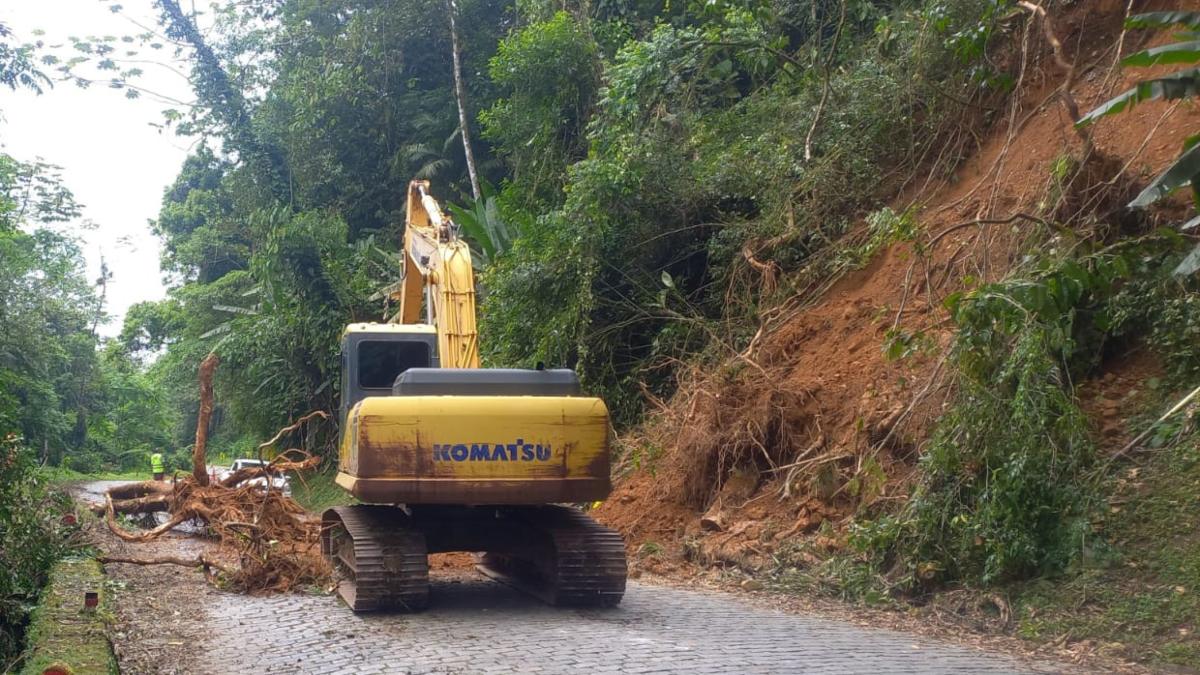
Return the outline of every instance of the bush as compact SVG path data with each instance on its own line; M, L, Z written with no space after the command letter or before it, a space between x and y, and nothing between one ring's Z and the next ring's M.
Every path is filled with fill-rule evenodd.
M63 555L67 547L61 515L70 510L70 499L64 494L49 490L44 479L36 470L32 452L22 444L19 437L12 435L0 441L0 662L8 663L21 649L23 632L51 565Z
M851 541L902 587L911 588L954 579L988 584L1062 569L1073 559L1090 534L1088 515L1094 495L1086 474L1095 456L1086 418L1075 401L1072 381L1097 364L1105 337L1112 331L1111 302L1122 281L1132 273L1135 249L1046 262L1029 274L951 297L948 304L958 332L951 356L960 377L951 409L940 419L921 462L921 479L911 499L899 513L856 525Z

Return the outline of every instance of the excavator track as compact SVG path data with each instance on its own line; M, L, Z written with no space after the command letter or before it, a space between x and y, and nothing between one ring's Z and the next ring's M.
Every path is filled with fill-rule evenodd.
M552 605L574 607L611 607L619 604L625 591L627 570L624 542L618 533L597 523L585 514L573 508L557 506L503 509L502 515L540 534L543 544L520 554L486 553L477 569L486 575L535 596Z
M429 605L428 552L484 551L478 571L553 605L573 607L610 607L619 604L625 591L627 569L624 543L619 533L600 525L576 509L554 505L481 507L455 506L414 506L410 511L390 506L360 505L331 508L323 516L322 551L339 573L338 595L356 612L392 609L419 610Z
M413 528L407 515L402 509L386 506L357 505L331 508L323 514L322 552L342 575L337 588L339 595L354 612L394 609L414 611L426 608L429 597L428 562L425 536L420 530Z

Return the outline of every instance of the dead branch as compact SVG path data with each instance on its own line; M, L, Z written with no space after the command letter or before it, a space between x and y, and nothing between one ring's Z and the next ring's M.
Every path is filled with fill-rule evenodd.
M271 446L284 435L294 431L314 417L318 417L322 419L328 419L329 415L325 412L320 410L316 410L305 415L291 425L279 430L271 439L259 445L259 449L265 449Z
M131 564L143 566L165 564L172 564L190 568L202 567L207 575L210 567L225 573L232 573L231 568L226 565L201 554L193 559L189 559L172 556L168 556L153 558L138 558L118 556L100 556L95 559L102 564L118 563Z
M741 253L743 257L750 266L762 275L762 281L760 293L760 297L765 299L771 296L777 288L777 276L779 272L779 266L773 261L766 263L757 260L750 248L749 244L743 246Z
M1200 387L1197 387L1173 406L1165 413L1110 458L1106 465L1128 453L1147 437L1152 431L1165 421L1180 411L1189 403L1200 394Z
M925 245L927 251L932 251L938 242L948 235L954 232L971 226L988 225L1009 224L1020 220L1024 220L1044 226L1051 225L1043 219L1021 212L1017 212L1005 218L999 219L975 219L947 227L947 228L935 236L928 242Z
M292 453L303 453L293 448L278 456L266 466L255 466L242 468L234 472L219 482L219 486L233 488L246 481L261 477L265 477L289 471L296 472L314 469L320 462L320 457L305 455L304 459L298 461L286 459Z
M1081 117L1078 106L1071 92L1075 83L1077 72L1074 62L1067 60L1062 44L1056 36L1052 20L1044 8L1040 5L1024 0L1020 0L1017 5L1041 19L1043 34L1051 46L1055 61L1066 73L1064 80L1058 91L1059 98L1071 119L1073 126ZM1092 146L1091 134L1088 130L1074 127L1076 133L1084 143L1084 155L1089 154Z
M212 380L213 374L220 361L220 357L213 351L205 357L199 366L200 404L193 454L193 477L197 484L206 487L209 483L206 461L206 449L208 434L208 429L213 407L213 389Z

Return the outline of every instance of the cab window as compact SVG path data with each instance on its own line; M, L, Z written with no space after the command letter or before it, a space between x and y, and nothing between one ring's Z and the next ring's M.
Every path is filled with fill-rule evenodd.
M358 369L359 387L366 389L390 389L398 376L409 368L420 367L429 367L431 363L430 349L428 343L412 341L364 341L358 344Z

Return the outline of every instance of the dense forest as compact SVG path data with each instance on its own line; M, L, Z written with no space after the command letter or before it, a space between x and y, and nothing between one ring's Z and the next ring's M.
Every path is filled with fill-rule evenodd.
M214 349L224 356L217 435L226 445L254 439L309 409L336 409L337 335L349 321L383 319L387 310L372 295L395 279L405 183L413 177L429 178L474 239L484 273L484 342L489 363L506 365L555 364L577 367L627 425L638 419L645 385L661 397L671 389L673 362L707 343L707 323L754 311L744 278L746 261L787 269L802 263L814 237L836 236L853 208L879 199L883 170L898 159L876 151L893 132L890 97L913 109L903 126L911 162L941 142L939 125L961 112L921 94L922 85L973 93L965 62L982 54L989 27L977 8L856 6L518 6L507 3L235 3L206 18L217 30L202 38L192 18L165 2L160 35L134 36L141 43L164 39L192 54L198 106L166 113L178 132L201 140L165 197L156 229L164 244L162 269L173 281L169 299L132 307L118 340L97 344L96 323L104 320L103 281L84 280L72 233L49 226L78 214L68 192L47 166L5 158L6 244L22 254L5 258L6 319L24 332L5 334L22 363L5 369L5 421L49 462L84 470L140 466L151 446L168 446L183 456L194 424L194 373L201 356ZM7 83L46 88L91 57L134 83L138 73L121 65L119 38L75 41L76 60L12 46ZM15 288L33 270L45 271L44 286ZM885 66L870 57L883 48L895 53ZM33 362L28 340L49 341ZM757 250L742 259L745 241Z
M571 366L608 403L621 436L619 466L637 473L669 453L660 428L686 446L686 425L671 426L672 401L700 386L771 409L802 408L801 398L759 398L768 369L794 356L786 345L765 349L766 336L812 306L833 284L897 243L908 247L904 286L924 275L927 307L947 314L920 327L903 320L910 294L862 320L882 324L873 349L938 381L938 406L918 435L874 430L866 417L844 420L870 451L814 472L806 486L857 519L838 533L849 556L832 558L820 581L848 594L883 596L957 582L991 584L1059 572L1088 557L1110 464L1101 460L1074 388L1121 345L1148 343L1163 360L1161 395L1194 386L1200 363L1194 243L1184 202L1130 215L1125 202L1151 203L1117 160L1095 149L1090 129L1139 100L1194 98L1197 78L1145 89L1082 120L1050 19L1008 0L563 0L240 0L190 14L175 0L156 0L160 24L140 35L75 38L69 46L17 45L0 32L0 81L12 88L67 86L98 67L116 88L138 96L138 59L165 49L187 58L196 103L164 112L164 126L195 144L166 194L156 223L169 297L132 306L114 340L97 337L105 312L105 279L85 279L76 235L65 226L80 210L51 165L0 154L0 435L33 462L89 472L141 468L150 449L164 447L174 468L186 465L196 423L196 368L207 353L220 354L212 453L238 454L309 411L338 409L339 336L346 323L391 317L381 291L398 279L405 187L412 178L427 178L472 242L480 277L482 344L486 366ZM1076 132L1054 137L1062 149L1036 178L1035 211L1008 215L994 185L983 205L935 238L921 226L923 201L960 179L961 166L996 132L1013 139L1035 116L1016 113L1031 91ZM720 448L691 455L679 501L707 510L743 464L770 477L808 457L787 412L713 414L712 435L729 434ZM976 255L970 274L937 247L947 233L996 224L1017 233ZM1154 183L1158 198L1189 182L1200 162L1193 135L1173 179ZM1192 45L1127 65L1193 64L1200 55ZM302 439L309 449L330 456L337 430L332 422ZM885 484L900 475L912 492L884 499ZM1050 11L1085 16L1081 3L1055 2ZM1071 50L1100 49L1081 27ZM942 271L960 290L932 296ZM1191 433L1174 425L1165 445Z
M405 184L414 177L428 178L474 241L482 273L484 360L493 365L562 365L577 368L590 388L604 395L621 427L637 422L647 398L669 396L681 358L706 350L737 349L751 338L756 310L790 294L790 274L867 210L903 186L902 168L936 160L951 165L969 137L955 125L1003 88L1004 74L986 60L998 8L992 3L710 3L559 6L494 2L252 2L219 8L206 35L171 2L162 2L162 35L135 36L141 42L165 39L192 55L197 106L168 112L167 123L201 141L166 194L156 228L164 243L163 270L173 281L169 299L132 307L112 351L146 363L164 413L142 418L183 454L194 426L194 373L201 356L215 349L225 360L218 386L217 439L228 445L246 444L311 409L337 409L337 339L345 323L388 316L376 293L396 278ZM119 461L120 447L86 455L105 443L100 432L80 427L62 445L80 467ZM121 65L122 43L114 37L81 43L93 58L111 58L115 81L133 83L138 76ZM761 294L760 269L783 281Z

